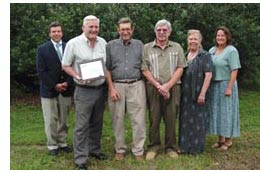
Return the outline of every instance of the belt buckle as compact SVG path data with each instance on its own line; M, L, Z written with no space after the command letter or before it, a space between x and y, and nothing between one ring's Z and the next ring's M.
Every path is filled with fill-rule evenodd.
M133 80L126 80L126 83L129 84L133 83Z
M126 83L130 84L134 83L138 81L138 79L133 79L135 80L130 80Z
M131 84L136 82L140 80L138 79L131 79L127 80L128 79L124 80L115 80L115 82L122 83Z

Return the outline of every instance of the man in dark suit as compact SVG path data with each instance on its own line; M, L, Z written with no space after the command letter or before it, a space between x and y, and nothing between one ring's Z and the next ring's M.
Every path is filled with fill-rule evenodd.
M72 151L71 147L68 146L66 142L68 131L67 121L71 104L71 97L73 93L73 79L62 70L61 62L62 58L62 54L64 50L65 46L65 42L62 41L63 32L62 31L62 26L57 22L52 22L49 26L49 35L51 40L43 44L38 47L37 56L37 63L36 61L37 70L40 80L40 92L42 107L43 114L45 126L45 131L47 138L47 145L50 155L57 155L59 151L63 151L67 153Z

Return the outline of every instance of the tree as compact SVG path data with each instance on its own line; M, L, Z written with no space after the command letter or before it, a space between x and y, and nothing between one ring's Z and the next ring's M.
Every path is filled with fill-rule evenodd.
M234 39L234 44L239 50L242 67L239 76L239 84L244 87L259 88L260 84L259 37L260 39L260 4L95 4L11 4L10 28L11 40L11 62L10 66L11 70L11 87L16 83L23 84L25 88L31 90L36 88L38 80L35 67L36 53L37 46L49 39L48 34L48 25L53 21L58 21L64 25L64 40L66 41L82 33L81 27L84 16L91 14L98 16L101 20L100 31L100 35L108 41L117 38L116 25L118 20L122 17L129 16L135 23L135 28L134 37L139 39L146 43L152 41L155 37L153 29L156 22L161 19L168 19L172 24L173 30L171 39L181 44L186 49L187 45L186 41L187 30L192 29L199 29L203 35L203 47L207 50L214 45L214 32L217 27L224 25L230 28Z

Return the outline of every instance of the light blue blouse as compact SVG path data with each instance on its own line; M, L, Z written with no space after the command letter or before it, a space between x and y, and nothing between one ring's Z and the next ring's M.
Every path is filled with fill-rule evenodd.
M231 71L241 68L238 51L237 50L234 46L230 45L229 45L225 47L225 49L220 54L216 55L215 54L217 47L212 47L209 51L210 54L214 65L213 75L212 80L218 81L229 80Z

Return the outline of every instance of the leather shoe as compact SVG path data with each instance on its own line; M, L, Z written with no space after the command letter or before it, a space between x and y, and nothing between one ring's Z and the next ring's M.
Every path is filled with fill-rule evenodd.
M72 152L72 148L68 146L64 146L66 147L60 147L59 149L64 152L67 153L71 153Z
M87 170L89 168L84 164L77 164L79 165L75 165L77 166L77 170Z
M53 150L49 150L49 155L55 156L58 155L58 149L51 149Z
M136 161L143 161L144 160L143 155L136 155L135 158Z
M106 160L107 158L107 156L105 154L101 153L95 154L97 153L91 153L89 154L91 158L92 157L98 160Z
M116 153L114 159L118 161L124 160L125 156L124 153Z

